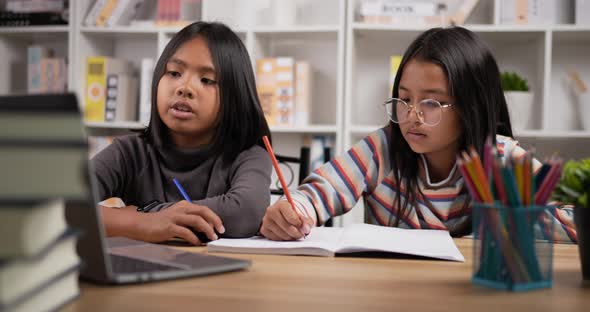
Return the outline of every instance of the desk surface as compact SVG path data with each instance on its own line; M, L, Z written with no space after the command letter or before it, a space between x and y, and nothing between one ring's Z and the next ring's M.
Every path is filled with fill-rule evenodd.
M253 264L248 270L211 276L128 286L99 286L85 283L81 284L82 294L79 299L66 307L65 311L182 311L186 309L204 311L296 311L300 312L319 311L405 311L409 310L464 311L570 311L590 311L590 287L582 283L577 245L554 245L554 273L553 288L520 293L509 293L475 286L470 283L472 267L472 241L468 239L455 239L456 243L466 259L465 263L425 260L384 259L366 258L285 256L234 254L214 254L253 260ZM194 252L206 252L204 247L182 248Z

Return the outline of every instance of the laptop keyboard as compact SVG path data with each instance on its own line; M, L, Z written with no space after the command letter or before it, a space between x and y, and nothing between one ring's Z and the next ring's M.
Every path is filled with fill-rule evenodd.
M178 270L180 269L173 266L171 266L142 260L113 254L110 254L111 262L114 272L119 273L139 273L146 272L163 271Z

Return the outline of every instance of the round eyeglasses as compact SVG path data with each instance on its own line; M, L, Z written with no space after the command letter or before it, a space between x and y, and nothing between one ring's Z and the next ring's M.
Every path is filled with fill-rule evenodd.
M449 107L453 104L444 104L444 105L437 101L432 99L424 99L415 105L411 105L400 99L396 98L391 98L383 103L387 114L390 120L395 123L403 123L409 121L413 110L415 111L419 121L428 126L435 126L439 124L442 118L442 114L443 108Z

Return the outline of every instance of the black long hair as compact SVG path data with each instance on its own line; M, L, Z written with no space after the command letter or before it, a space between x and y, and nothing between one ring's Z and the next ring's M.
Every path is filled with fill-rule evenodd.
M175 34L166 46L155 67L152 82L151 102L152 112L150 122L144 133L144 137L154 143L157 136L164 142L168 139L168 131L166 126L162 121L157 110L157 91L159 82L166 70L166 65L181 45L199 36L206 40L216 71L216 75L219 87L220 112L217 118L215 132L210 149L212 156L222 156L224 162L228 163L234 160L240 152L257 144L264 148L262 136L266 135L270 137L270 131L262 110L256 89L255 78L249 55L240 38L228 27L222 23L198 21L187 26Z
M506 101L502 90L499 69L497 64L489 48L484 41L471 31L461 27L435 28L426 31L420 35L410 44L401 61L393 87L392 97L399 98L399 84L407 63L413 59L436 64L444 71L448 80L448 89L455 100L453 108L457 110L463 131L463 136L459 146L460 150L464 150L470 146L474 146L481 155L486 138L490 134L495 144L496 134L513 137L511 125ZM400 195L394 203L397 207L395 227L399 225L400 219L405 218L409 213L408 204L416 206L418 187L418 154L413 151L403 137L398 124L390 122L391 133L390 144L391 167L394 173L394 180L401 190L403 180L407 194L403 204ZM470 200L468 196L465 205L469 205Z

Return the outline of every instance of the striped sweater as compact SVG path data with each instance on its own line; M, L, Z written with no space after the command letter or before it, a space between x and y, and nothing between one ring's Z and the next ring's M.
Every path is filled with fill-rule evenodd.
M323 165L308 176L292 195L298 209L305 209L319 226L331 217L341 215L351 210L362 197L365 207L365 222L378 225L389 226L396 224L396 215L397 207L392 204L398 195L405 196L406 191L396 185L390 163L388 132L387 128L382 128L364 138L344 154ZM418 195L417 206L409 205L407 213L399 222L399 227L417 229L437 229L448 230L454 237L471 233L471 205L465 205L467 191L460 173L456 172L456 176L444 185L434 187L418 178L418 186L422 194ZM547 225L551 220L555 221L552 229L542 231L537 228L537 235L544 236L553 235L554 241L576 241L576 234L573 222L573 212L571 208L554 208L544 216L543 221ZM517 158L525 153L516 140L498 135L497 139L498 155L504 159L509 155ZM419 169L422 174L427 168L419 161ZM535 160L534 167L537 171L541 164Z

